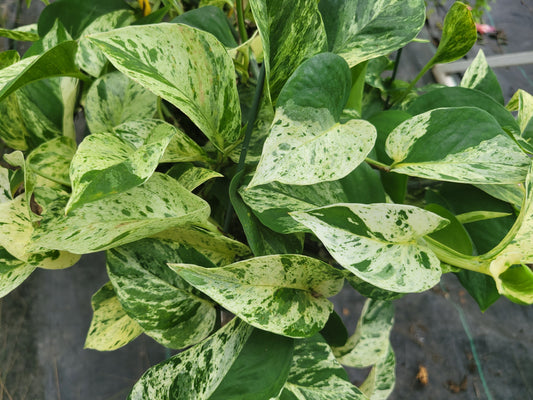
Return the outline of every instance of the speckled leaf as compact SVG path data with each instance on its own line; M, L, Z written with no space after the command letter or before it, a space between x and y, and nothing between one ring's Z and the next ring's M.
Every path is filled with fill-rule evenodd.
M356 386L350 383L347 373L336 360L328 345L319 334L310 338L298 341L295 346L293 360L288 379L281 394L277 399L281 400L369 400Z
M69 76L83 78L74 62L74 55L78 44L74 41L66 41L61 43L39 56L31 56L0 70L0 101L19 88L31 82L46 78L58 76Z
M392 302L388 301L367 299L365 303L359 319L355 333L350 337L344 346L334 348L333 351L338 361L342 364L350 367L363 368L374 365L386 357L389 345L389 338L394 319L394 308Z
M251 0L249 2L263 45L264 58L269 90L272 100L276 99L286 81L303 61L316 54L327 50L327 41L326 34L316 1L294 0L288 8L281 0Z
M425 291L438 283L441 275L440 263L436 256L425 245L421 237L442 228L447 224L446 220L434 214L412 206L376 203L371 205L355 204L341 204L324 207L304 212L290 213L296 220L311 229L322 242L339 264L360 278L380 288L400 293Z
M462 87L479 90L490 96L500 104L504 104L504 99L502 90L495 74L487 63L483 50L480 49L476 57L468 68L464 74L460 85Z
M27 209L27 214L32 222L36 221L38 219L35 214L31 208L31 200L34 190L36 186L36 176L34 172L28 166L27 162L24 157L23 153L20 151L16 151L4 155L4 160L13 166L21 169L23 173L23 178L22 187L24 191L24 198Z
M244 244L223 235L215 226L211 226L209 230L203 227L192 225L174 228L154 235L154 237L165 239L169 239L193 248L203 254L217 266L219 267L230 264L237 258L244 258L252 255L250 248Z
M339 180L306 186L296 185L286 185L275 183L244 189L243 187L239 192L245 202L264 225L277 232L284 233L290 233L307 231L307 229L292 218L288 212L301 211L337 203L362 203L385 202L385 193L378 173L366 164L362 163L347 176Z
M402 47L415 38L424 25L425 19L425 5L423 0L390 0L386 1L364 0L321 0L319 6L324 22L328 38L329 50L344 57L351 67L359 63L382 55L386 55Z
M511 111L518 111L517 119L520 128L520 132L522 136L526 139L533 139L533 96L530 94L520 89L513 96L507 105L506 108Z
M345 61L340 57L327 52L313 57L302 64L291 77L280 94L274 119L256 172L251 182L250 187L275 181L286 184L307 185L327 181L337 180L347 175L361 163L373 147L376 136L375 127L363 120L350 120L343 125L337 122L348 97L351 85L350 71Z
M363 280L348 271L345 277L348 283L358 292L362 295L368 298L376 300L393 300L404 296L406 293L399 293L393 292L389 290L382 289Z
M204 256L194 249L168 240L150 239L143 240L107 250L107 268L109 277L119 300L126 313L138 323L147 334L166 347L180 349L197 343L208 335L214 327L216 315L214 304L200 294L190 285L168 268L167 263L194 263L213 267L214 265Z
M0 101L0 115L3 115L0 119L0 139L9 147L16 150L26 151L28 148L27 138L29 134L24 123L23 116L20 111L19 107L17 94L13 93Z
M7 51L0 52L0 70L19 61L20 57L19 53L15 50L5 50Z
M111 133L94 133L86 137L80 145L72 160L70 167L70 177L72 184L72 195L65 210L68 212L89 202L100 200L104 198L133 188L147 181L154 172L172 136L176 133L176 129L168 124L161 124L155 128L147 138L144 144L138 148L133 147L130 143Z
M8 201L12 200L11 189L10 191L9 171L8 169L3 167L4 166L0 166L0 204Z
M458 107L456 108L441 108L418 115L402 123L389 134L386 143L386 151L393 160L392 170L404 174L432 179L456 182L484 184L502 184L519 183L524 181L530 161L519 147L500 127L496 120L488 113L480 109L472 107Z
M27 41L31 42L39 40L39 36L36 32L36 25L30 25L28 26L23 26L19 28L11 29L0 28L0 37L4 37L10 39L18 41Z
M69 138L63 136L44 143L30 153L27 160L28 166L32 171L41 176L58 183L66 186L70 186L69 169L72 158L76 150L76 143Z
M0 247L0 298L5 296L20 285L35 269L35 266L33 266L15 258L2 247Z
M475 43L477 39L477 33L472 14L467 5L457 0L451 7L444 19L443 30L439 45L435 54L428 64L446 63L454 61L464 56L471 48Z
M141 334L143 330L137 323L127 315L117 298L112 285L109 281L93 295L91 301L93 312L93 317L88 332L84 347L87 348L102 351L112 351L124 346L133 340Z
M117 10L101 16L97 18L88 25L80 35L78 51L76 55L76 61L80 68L93 77L99 77L108 60L101 50L86 37L94 33L105 32L118 28L127 26L136 20L133 12L129 10Z
M92 133L108 132L112 132L112 129L121 124L128 121L145 119L153 117L157 109L157 96L119 72L112 72L101 77L92 84L87 94L85 109L87 124Z
M188 190L192 191L202 184L211 179L223 177L223 175L213 170L194 166L192 163L177 163L166 173L179 181L178 182Z
M171 228L206 221L210 212L208 204L182 187L175 179L156 172L152 177L142 185L119 194L86 204L64 215L65 198L50 206L50 212L46 214L34 234L32 240L33 249L60 249L82 254L103 250L138 240L158 233Z
M233 62L221 43L210 34L185 25L160 23L162 24L129 27L109 32L93 35L89 38L100 46L113 65L120 71L177 107L187 115L213 143L221 151L240 138L241 113L235 80Z
M185 280L251 325L271 332L291 337L310 337L324 327L333 308L333 304L326 299L341 290L344 279L339 271L316 259L298 255L271 255L238 262L222 268L208 269L193 265L175 264L171 265Z
M134 386L128 398L130 400L145 400L149 399L166 400L207 400L226 375L235 361L252 332L253 328L237 318L235 318L212 336L193 347L149 369Z
M367 395L370 400L386 400L392 392L394 388L396 379L395 374L395 368L396 364L395 359L395 355L391 345L389 344L386 354L386 357L378 362L371 370L367 378L360 387L361 391Z

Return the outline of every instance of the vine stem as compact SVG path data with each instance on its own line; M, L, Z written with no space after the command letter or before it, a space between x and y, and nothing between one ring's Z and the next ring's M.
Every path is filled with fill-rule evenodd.
M237 11L238 25L239 33L241 40L242 43L247 42L248 38L244 21L244 14L242 0L236 0L236 7Z
M374 167L378 169L386 172L390 172L391 168L389 165L385 164L367 157L366 159L365 157L365 162Z
M255 92L246 128L244 139L242 145L240 156L235 177L244 170L246 157L252 134L254 124L258 114L265 81L265 64L263 63L260 69ZM230 200L227 208L223 230L224 232L228 232L230 226L233 208ZM238 182L237 181L234 188L238 188Z
M403 48L400 48L397 52L393 69L392 75L390 80L389 89L391 88L394 81L396 77L401 57ZM390 107L390 103L389 105L390 99L390 93L388 93L387 96L385 103L385 110L389 109Z

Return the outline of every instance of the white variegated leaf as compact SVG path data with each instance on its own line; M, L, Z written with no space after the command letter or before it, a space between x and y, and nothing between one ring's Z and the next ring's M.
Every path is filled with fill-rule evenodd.
M70 186L69 169L72 158L76 151L76 143L67 137L62 136L42 144L30 153L27 160L28 166L34 173L39 175L52 181L66 186Z
M237 318L233 320L207 339L193 347L149 369L134 386L127 400L145 400L149 399L166 400L207 400L221 382L235 361L252 332L253 328Z
M495 119L485 111L472 107L456 107L435 109L416 116L402 123L389 134L386 143L386 151L393 160L392 171L413 176L446 181L480 184L505 184L520 183L524 181L529 163L529 159L516 143L501 128Z
M190 163L180 163L171 168L167 173L169 175L177 179L180 184L188 190L192 191L202 184L213 178L223 177L223 175L213 170L205 168L197 167Z
M4 166L0 166L0 204L8 201L12 200L11 192L10 188L9 173L8 169L3 167Z
M389 344L385 354L386 356L374 365L367 378L360 387L361 391L367 395L370 400L386 400L392 392L394 388L396 379L395 372L395 368L396 364L395 359L395 355L391 345Z
M151 239L144 239L133 243L107 250L107 271L119 301L127 314L143 328L144 332L166 347L179 349L195 344L209 335L215 325L216 313L213 302L207 299L176 274L167 266L168 262L176 263L193 262L209 266L214 266L207 258L194 249L167 240Z
M291 337L310 337L324 327L333 308L333 304L326 299L341 290L344 279L341 272L320 261L302 255L272 255L241 261L222 268L203 268L195 265L177 264L169 265L188 282L251 325L267 331Z
M157 96L132 80L120 72L112 72L101 77L92 84L87 94L85 109L85 113L88 127L92 133L111 132L116 127L121 124L129 121L147 119L153 117L157 109Z
M86 204L65 215L64 210L66 199L61 199L51 206L51 210L44 217L32 238L32 249L39 251L46 249L58 249L70 251L77 254L83 254L107 249L138 240L174 227L205 222L209 216L210 210L208 204L182 187L175 179L159 173L155 173L152 177L142 185L119 194Z
M0 298L5 296L17 287L34 271L36 267L15 258L2 247L0 247Z
M520 208L523 203L525 194L524 185L521 183L517 184L497 185L474 185L478 188L482 190L492 196L503 201L514 205L515 207Z
M509 111L518 111L517 119L520 127L520 131L522 136L528 139L533 138L533 96L520 88L513 96L506 107Z
M413 206L377 203L368 205L360 204L339 204L291 214L293 218L307 227L319 238L337 262L361 279L377 287L398 293L417 292L426 290L438 283L441 275L440 262L433 252L423 243L422 237L445 226L448 221L432 213Z
M101 351L112 351L124 346L140 335L143 331L141 327L137 323L127 315L116 296L112 285L109 281L93 295L91 300L93 311L93 317L88 332L84 347Z
M363 368L374 365L386 357L389 343L389 337L393 325L394 315L394 310L392 302L388 301L368 299L365 303L354 334L348 340L345 345L333 349L334 354L339 362L344 365L357 368Z
M488 64L483 51L480 49L477 55L463 75L460 86L462 87L479 90L490 96L501 104L503 104L504 100L502 90L495 74Z
M241 113L232 60L221 43L210 34L185 25L161 23L160 24L129 27L90 36L90 40L99 45L113 65L119 70L157 95L170 102L186 114L212 142L218 149L223 150L240 138Z
M319 334L312 337L298 341L295 346L293 360L289 376L282 392L277 399L281 400L369 400L357 387L350 383L347 373L336 360L328 345Z
M13 93L0 101L0 115L3 115L0 119L0 139L9 147L16 150L24 151L28 149L27 139L29 134L24 123L23 116L20 111L19 107L17 94Z
M110 30L130 25L135 20L135 16L133 12L129 10L118 10L101 16L97 18L86 27L80 36L78 52L76 54L76 62L82 70L94 77L99 77L108 60L101 50L86 37L92 34L102 32L106 32Z

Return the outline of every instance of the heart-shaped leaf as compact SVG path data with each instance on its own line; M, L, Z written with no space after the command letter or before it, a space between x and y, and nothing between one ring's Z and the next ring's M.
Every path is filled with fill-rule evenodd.
M195 265L171 264L172 268L189 283L250 324L264 330L291 337L310 337L323 328L332 310L333 304L326 299L341 290L344 279L339 271L316 259L298 255L271 255L238 262L222 268L207 269Z
M461 81L461 87L479 90L490 96L499 103L503 105L504 101L503 92L495 74L487 63L483 50L480 49L476 57L465 72Z

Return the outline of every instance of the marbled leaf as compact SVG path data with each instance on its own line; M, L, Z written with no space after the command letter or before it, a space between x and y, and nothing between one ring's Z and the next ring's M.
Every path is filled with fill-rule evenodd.
M465 88L476 89L490 96L499 103L503 105L504 101L503 92L495 74L488 64L485 57L483 50L480 49L476 57L465 72L461 81L460 86Z
M72 158L76 151L76 143L67 137L62 136L42 144L30 153L27 159L28 167L35 173L54 182L70 187L69 169Z
M533 96L520 88L513 96L507 105L506 108L511 111L517 111L518 113L517 118L520 129L520 132L523 138L530 140L533 139Z
M224 176L216 171L210 169L198 167L191 163L177 163L166 173L179 181L179 183L188 190L192 191L202 184L214 178L219 178Z
M0 247L0 298L4 297L17 287L37 268L14 257L2 247Z
M26 41L31 42L39 40L39 36L36 31L37 25L33 24L19 27L14 29L10 29L0 28L0 37L4 37L10 39L18 41Z
M371 370L367 378L360 387L361 391L367 395L370 400L386 400L392 392L394 388L396 379L395 374L395 369L396 365L394 352L390 343L386 351L386 356L375 364Z

